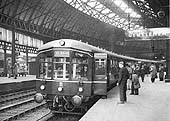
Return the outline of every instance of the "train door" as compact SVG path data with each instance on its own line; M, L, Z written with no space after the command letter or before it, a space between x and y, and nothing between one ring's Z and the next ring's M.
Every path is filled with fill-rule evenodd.
M115 84L116 86L116 84L118 80L118 63L117 59L112 57L112 58L109 59L109 64L108 69L109 67L108 71L109 69L109 83L108 87L109 89L113 87Z
M105 96L107 95L107 91L108 77L108 72L107 61L108 63L107 58L107 54L105 53L95 53L94 56L95 61L95 65L94 69L95 67L94 76L95 74L93 83L94 87L94 94L97 95L101 95Z

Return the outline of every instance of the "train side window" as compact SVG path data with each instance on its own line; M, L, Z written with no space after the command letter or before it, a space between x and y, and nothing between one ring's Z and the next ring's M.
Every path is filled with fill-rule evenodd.
M112 80L116 78L117 80L118 76L118 70L117 61L113 59L110 60L109 73L110 79Z
M111 73L114 75L118 73L118 64L116 60L111 60L111 66L110 64L111 69Z
M75 80L80 79L84 80L88 80L88 56L84 54L80 54L76 53L76 55L75 53L72 59L72 79Z
M95 59L95 74L98 75L105 75L106 73L106 60L104 59Z

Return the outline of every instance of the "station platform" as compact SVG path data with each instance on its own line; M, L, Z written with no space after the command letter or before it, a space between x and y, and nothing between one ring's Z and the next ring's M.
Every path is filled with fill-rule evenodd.
M12 76L11 78L5 77L0 77L0 95L13 92L18 91L24 90L27 89L31 89L36 87L36 76L34 75L27 75L26 77L24 76L17 77L17 79L14 79Z
M26 77L24 76L20 76L16 78L18 79L14 79L12 76L11 78L5 77L0 77L0 84L8 83L19 82L25 81L34 80L36 79L36 76L34 75L27 75Z
M128 89L127 94L127 102L124 104L118 104L119 100L119 88L117 87L114 88L108 92L108 98L106 99L101 99L92 106L89 110L79 121L170 121L170 83L166 83L163 81L159 81L159 79L156 79L155 83L151 83L150 78L151 77L145 77L145 81L143 82L142 83L140 79L141 88L139 90L139 95L130 95L130 91Z

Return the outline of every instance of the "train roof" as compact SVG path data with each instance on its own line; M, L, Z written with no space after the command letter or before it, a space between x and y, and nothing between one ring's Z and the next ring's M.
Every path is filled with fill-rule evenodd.
M159 63L164 61L158 61L143 59L136 58L123 55L122 55L109 51L106 50L98 47L93 46L87 43L85 43L81 41L70 39L58 39L60 40L55 40L47 43L43 45L43 46L38 49L38 52L52 48L70 48L86 51L90 52L103 53L107 53L109 55L119 58L127 60L139 61L144 62L148 62Z
M86 51L91 52L93 51L90 49L89 50L88 44L87 44L83 42L71 39L58 39L60 40L55 40L47 43L43 45L43 46L38 49L38 51L39 51L52 48L72 48ZM62 45L63 44L65 45Z

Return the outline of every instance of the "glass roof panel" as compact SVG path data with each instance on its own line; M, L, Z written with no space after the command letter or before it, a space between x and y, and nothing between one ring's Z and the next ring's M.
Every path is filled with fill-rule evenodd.
M106 14L110 12L111 11L107 8L102 11L101 12L101 13Z
M121 19L120 20L121 23L125 21L125 19L123 18Z
M131 13L133 10L130 8L129 8L124 12L127 13Z
M145 2L145 0L141 0L139 1Z
M150 7L148 5L144 5L145 7L149 9Z
M129 23L127 20L123 23L126 25L130 24Z
M114 13L112 13L107 16L110 18L111 18L115 16L117 14Z
M117 15L116 17L115 15L114 20L119 20L120 19Z
M123 13L121 11L120 17L119 15L115 13L113 9L111 9L100 2L99 2L96 0L64 0L72 6L81 11L91 16L92 17L99 19L99 20L109 24L113 25L117 27L120 27L124 29L126 28L127 29L129 27L125 27L128 25L128 20L127 16L122 16ZM128 5L122 0L112 0L110 1L121 9L125 14L130 13L130 17L135 17L140 19L141 15L140 15L135 12L130 8L128 8ZM140 26L137 22L133 21L134 25L136 25L136 24ZM121 22L126 22L122 24Z
M81 7L77 8L81 11L84 9Z
M118 6L120 6L122 2L122 0L114 0L114 3Z
M123 2L122 2L119 7L124 11L124 10L128 8L128 6Z
M79 8L80 6L80 4L75 4L75 8Z
M82 0L82 2L88 2L88 0Z
M103 5L102 4L98 4L100 5L95 6L95 9L102 9Z
M72 2L72 0L63 0L66 1L68 3Z
M87 2L88 5L92 7L95 7L96 6L96 2L92 1L94 2Z

